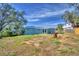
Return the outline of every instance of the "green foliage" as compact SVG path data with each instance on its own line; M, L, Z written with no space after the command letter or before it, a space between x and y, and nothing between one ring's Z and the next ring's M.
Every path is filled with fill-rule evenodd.
M57 28L55 29L59 32L57 33L63 33L63 25L62 24L58 24Z
M78 26L79 28L79 4L71 4L75 9L76 10L69 12L70 11L66 11L64 15L63 16L63 17L67 23L71 23L73 27L74 27Z
M7 36L11 36L9 34L9 30L4 30L6 31L2 31L2 36L6 37Z
M26 22L25 18L24 17L24 13L25 15L24 11L19 11L15 9L9 4L8 4L4 3L6 4L0 4L0 32L2 33L1 36L4 35L2 36L7 36L20 35L24 33L23 31L25 31L21 29L25 28L23 26ZM8 29L5 29L6 28Z
M74 25L74 20L76 16L74 12L72 12L66 11L64 15L63 16L63 17L67 23L71 23L74 27L75 23Z

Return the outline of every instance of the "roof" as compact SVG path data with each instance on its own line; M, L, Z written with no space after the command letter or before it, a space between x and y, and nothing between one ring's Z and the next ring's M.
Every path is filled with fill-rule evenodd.
M62 27L68 29L73 29L72 24L66 24Z

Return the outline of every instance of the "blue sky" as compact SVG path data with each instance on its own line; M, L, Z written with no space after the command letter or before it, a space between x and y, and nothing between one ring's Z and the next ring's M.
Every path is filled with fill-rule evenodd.
M64 24L65 23L61 16L63 15L65 11L72 11L75 9L73 7L68 5L69 4L65 4L59 3L61 4L49 3L34 3L36 4L32 3L27 3L25 4L21 3L23 4L19 3L17 4L12 4L12 6L18 10L24 10L26 14L25 14L24 18L25 17L28 22L26 26L31 26L44 27L54 27L58 24Z

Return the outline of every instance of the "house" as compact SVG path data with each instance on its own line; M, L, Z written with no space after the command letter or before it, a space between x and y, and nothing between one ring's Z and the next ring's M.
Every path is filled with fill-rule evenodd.
M73 28L71 23L70 23L63 25L64 32L73 32Z

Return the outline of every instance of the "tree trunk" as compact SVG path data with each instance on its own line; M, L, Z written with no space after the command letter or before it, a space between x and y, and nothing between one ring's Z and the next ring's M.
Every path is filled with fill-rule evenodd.
M2 37L2 33L0 31L0 40Z
M2 29L2 26L0 29L0 40L2 37L2 31L1 33Z
M55 34L54 32L54 36L56 39L58 35L57 31Z

